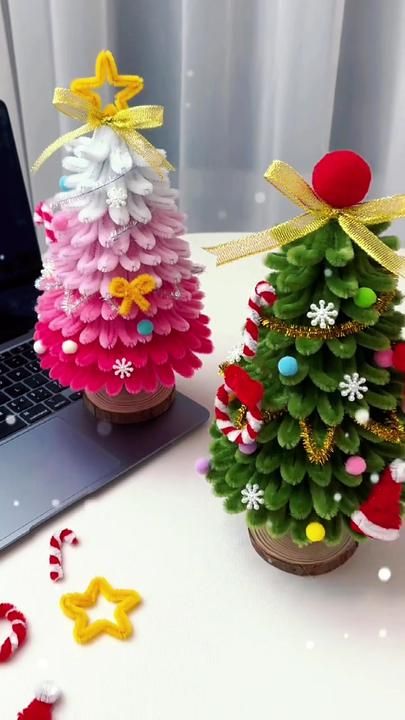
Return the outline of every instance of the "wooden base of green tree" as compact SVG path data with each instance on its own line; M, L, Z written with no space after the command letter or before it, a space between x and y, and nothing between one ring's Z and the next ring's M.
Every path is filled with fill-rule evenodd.
M313 576L330 572L345 563L354 553L358 545L349 535L344 536L341 543L335 546L329 546L324 543L316 543L300 548L288 536L278 539L272 539L265 528L260 528L255 530L249 530L249 537L255 550L266 562L283 571L302 576Z
M109 422L115 424L127 424L143 422L159 416L169 409L175 398L175 388L168 388L161 386L153 393L142 392L137 394L131 394L124 390L119 395L112 397L108 395L103 391L96 393L84 393L84 403L89 410L97 419Z

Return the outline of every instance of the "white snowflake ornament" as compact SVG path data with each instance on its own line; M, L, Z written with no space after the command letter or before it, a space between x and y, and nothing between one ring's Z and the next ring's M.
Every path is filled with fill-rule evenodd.
M264 498L263 500L264 491L260 488L258 484L251 485L249 482L246 486L241 492L242 498L242 503L246 504L248 510L254 509L256 511L260 509L260 506L264 504Z
M122 379L128 378L133 374L134 368L132 362L123 357L122 359L117 359L112 367L114 374Z
M343 381L339 383L340 392L342 397L346 397L351 403L357 399L362 400L365 394L368 390L368 388L365 384L367 380L363 377L359 377L359 373L355 372L350 375L346 373L343 377Z
M227 355L227 361L232 364L237 363L242 359L243 355L243 343L239 343L231 348Z
M311 326L318 326L322 329L326 329L326 327L334 325L338 312L335 308L334 303L330 302L326 304L326 300L320 299L318 306L315 302L310 305L310 311L307 312L307 316L311 321Z
M107 191L106 204L109 207L114 208L118 208L125 207L127 203L127 192L125 187L113 186Z

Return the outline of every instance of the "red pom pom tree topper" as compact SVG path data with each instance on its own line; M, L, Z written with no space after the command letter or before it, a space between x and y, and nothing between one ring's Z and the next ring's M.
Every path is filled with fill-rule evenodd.
M350 150L337 150L327 154L314 166L312 177L313 188L319 198L335 208L349 207L362 201L368 192L372 177L371 169L367 162L358 154Z

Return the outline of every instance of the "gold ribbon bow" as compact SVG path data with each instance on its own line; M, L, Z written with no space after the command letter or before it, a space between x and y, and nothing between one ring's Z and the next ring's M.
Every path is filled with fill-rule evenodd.
M53 104L62 113L74 119L85 123L79 127L62 135L49 145L39 156L32 167L32 171L36 172L46 160L50 158L53 153L71 141L102 126L107 126L113 129L129 146L132 150L143 157L149 165L159 172L162 167L173 171L172 166L144 136L140 134L139 130L161 127L163 123L164 107L157 105L148 105L125 108L120 110L111 105L105 110L96 107L91 100L80 96L65 88L56 88L54 92Z
M264 178L305 212L288 221L263 231L226 243L204 249L217 257L217 265L229 263L241 258L280 248L326 225L330 220L335 219L350 238L370 256L388 270L397 275L405 276L405 260L385 245L381 239L368 229L367 225L372 225L394 220L405 216L405 194L377 199L340 209L333 208L318 197L310 186L296 170L284 162L276 160L268 167Z
M110 283L109 291L112 296L123 299L120 305L118 312L123 317L128 316L134 303L145 313L150 307L150 303L144 296L152 292L156 287L156 282L155 278L148 274L141 274L130 282L124 278L120 277L113 278Z

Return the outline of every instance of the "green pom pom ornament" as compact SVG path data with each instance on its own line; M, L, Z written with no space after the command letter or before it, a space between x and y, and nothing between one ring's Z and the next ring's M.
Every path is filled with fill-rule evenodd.
M370 288L366 287L360 287L356 293L354 298L354 302L358 307L363 308L367 308L375 304L377 297L376 293Z

